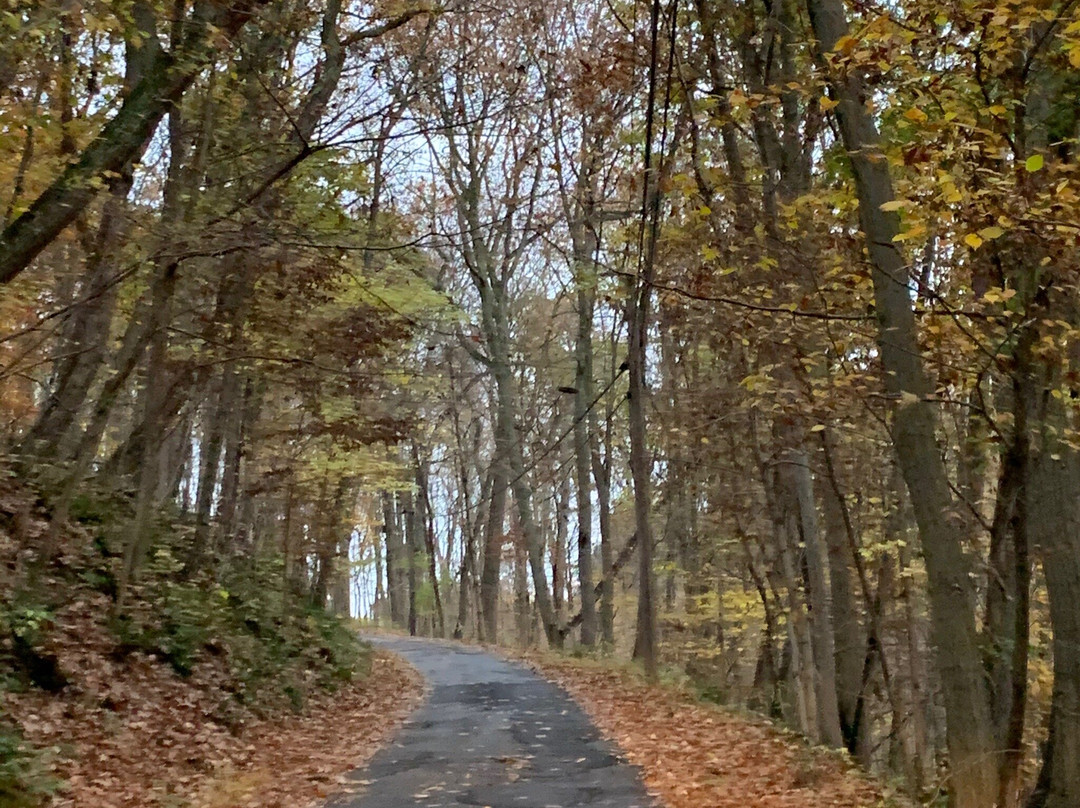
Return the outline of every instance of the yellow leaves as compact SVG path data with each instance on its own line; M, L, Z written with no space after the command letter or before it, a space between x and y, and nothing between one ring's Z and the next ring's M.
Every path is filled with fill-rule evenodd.
M1006 302L1014 297L1017 293L1015 289L1005 289L994 287L985 292L983 296L984 301L990 303L999 303Z
M1004 229L996 225L992 225L983 228L977 231L966 234L963 238L963 242L973 249L977 249L983 245L986 241L990 241L1000 237L1005 233Z
M738 384L749 392L755 392L769 388L772 381L769 376L762 374L752 374L743 378Z
M914 204L911 200L904 198L899 198L885 203L880 206L880 210L887 212L897 211Z
M824 424L819 423L811 427L809 431L812 433L816 433L823 432L826 428Z
M713 246L707 244L702 246L701 251L702 258L706 261L712 261L718 258L720 255L719 251Z
M928 119L927 114L917 107L912 107L904 112L904 118L919 124L925 123Z
M1028 172L1033 173L1042 169L1044 165L1044 159L1041 153L1029 156L1025 162L1025 168Z
M902 242L915 239L924 236L927 231L925 224L920 223L916 223L909 228L899 233L893 238L893 242Z
M828 97L823 95L818 100L819 105L823 111L829 111L837 106L840 103Z
M849 35L844 35L837 40L833 47L833 51L845 56L850 56L854 51L858 44L858 40Z

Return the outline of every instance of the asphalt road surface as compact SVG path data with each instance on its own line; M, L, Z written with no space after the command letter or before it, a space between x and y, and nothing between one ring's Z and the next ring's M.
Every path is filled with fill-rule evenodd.
M481 808L656 808L642 786L637 769L619 758L615 749L601 737L584 713L561 690L529 671L469 646L423 640L378 638L374 642L405 657L428 679L430 697L406 722L392 742L352 777L360 786L351 796L331 802L332 808L399 808L403 806L470 806Z

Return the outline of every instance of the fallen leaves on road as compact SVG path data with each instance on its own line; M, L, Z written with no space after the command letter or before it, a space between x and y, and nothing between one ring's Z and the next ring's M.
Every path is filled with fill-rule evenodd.
M671 688L647 685L632 673L547 655L526 659L542 675L564 688L585 710L600 729L624 751L628 760L641 768L647 788L668 808L875 808L886 804L883 786L862 775L838 753L813 748L762 719L736 714L697 701Z
M60 697L36 691L0 694L0 706L21 728L28 742L54 750L51 767L67 785L54 799L56 808L293 808L320 804L324 798L348 787L347 773L363 764L423 697L421 676L399 657L376 650L369 677L309 699L303 714L262 718L250 715L222 722L222 704L228 700L210 665L183 680L159 661L135 655L119 663L94 652L95 643L81 644L83 659L65 658L64 669L76 672L71 686Z

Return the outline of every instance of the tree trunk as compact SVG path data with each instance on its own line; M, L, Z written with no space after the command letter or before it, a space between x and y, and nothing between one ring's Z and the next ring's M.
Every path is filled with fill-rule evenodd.
M781 486L785 491L786 507L792 511L792 518L788 520L789 530L795 529L789 540L789 546L801 547L805 557L807 574L810 630L812 641L815 695L817 710L818 740L835 747L845 746L838 712L836 662L830 593L825 556L821 543L808 456L804 451L788 448L780 458L779 478Z
M569 478L565 477L557 484L554 501L555 541L551 553L553 600L556 621L560 628L566 624L567 605L566 592L570 579L567 561L569 517Z
M866 89L860 74L850 71L828 77L844 144L850 159L859 201L859 217L871 263L885 390L899 401L893 413L893 440L918 523L928 576L934 635L947 715L947 733L952 775L950 782L954 808L988 808L998 800L997 771L992 723L975 621L975 602L970 563L962 544L964 520L952 495L936 441L934 410L926 398L933 390L922 363L907 277L907 263L894 238L899 234L899 215L881 208L895 198L887 159L876 153L879 136L866 107ZM822 57L827 60L837 41L849 31L842 0L807 0L807 8Z
M602 458L600 452L600 442L597 425L594 420L590 425L590 449L593 478L596 484L598 513L600 533L601 579L600 588L599 622L602 644L609 649L615 646L614 626L614 581L615 575L614 564L615 558L612 528L609 460ZM611 458L611 413L608 413L608 422L605 434L606 458Z
M858 745L856 718L859 702L863 698L862 675L866 643L865 634L860 625L851 571L851 550L839 495L832 485L822 479L819 498L823 505L825 536L828 558L837 682L836 687L838 712L845 744L850 752L854 753Z
M491 469L491 492L484 534L484 555L480 589L482 617L482 640L489 643L496 644L498 640L498 615L501 566L504 538L504 529L507 493L507 471L505 463L497 446Z
M1080 804L1080 609L1076 608L1080 600L1080 501L1076 498L1080 485L1080 454L1057 439L1063 430L1052 433L1049 429L1037 458L1032 462L1029 488L1030 538L1040 557L1049 596L1054 675L1049 732L1038 785L1029 804L1030 808L1071 808Z
M583 277L585 268L577 261L577 311L578 319L575 346L575 383L573 432L578 536L577 541L578 569L581 603L581 644L587 648L595 645L598 626L595 601L593 593L592 506L591 453L589 438L589 416L594 397L592 343L594 304L593 281L592 277ZM593 250L587 257L591 259Z
M418 493L417 498L418 516L424 537L424 547L433 594L435 610L435 636L439 638L445 637L445 616L440 589L439 575L437 569L434 518L431 506L428 475L425 463L421 462L419 452L414 444L415 477Z
M385 561L388 593L392 625L399 628L405 627L407 619L407 593L405 584L406 550L402 543L397 505L394 492L383 491L381 495L384 525L383 530L385 545Z
M150 48L142 78L123 99L119 110L81 154L27 209L5 228L0 236L0 283L7 283L25 269L87 206L97 193L101 178L122 173L124 167L141 156L158 125L217 51L206 45L210 29L216 30L215 38L226 41L236 33L250 17L261 0L242 0L225 5L209 0L198 0L188 17L173 23L182 27L178 48L168 51L159 47ZM152 33L146 41L157 42Z
M417 599L420 577L418 566L418 554L422 552L423 540L422 535L423 525L411 491L401 493L399 501L405 520L405 544L407 579L407 596L408 600L407 621L410 636L417 636L419 619Z

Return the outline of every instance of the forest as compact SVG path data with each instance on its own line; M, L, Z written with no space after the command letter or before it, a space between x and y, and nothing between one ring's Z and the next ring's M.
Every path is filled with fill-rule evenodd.
M766 716L816 744L836 748L917 803L955 808L1078 808L1080 800L1080 8L1074 0L505 0L0 0L0 689L62 691L70 674L49 643L92 630L122 651L152 654L186 677L205 657L226 660L244 705L299 704L366 665L345 618L417 635L636 662L649 680L677 677L705 700ZM0 714L0 794L29 791L27 752L17 723Z

